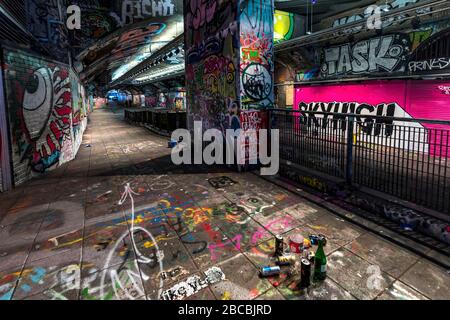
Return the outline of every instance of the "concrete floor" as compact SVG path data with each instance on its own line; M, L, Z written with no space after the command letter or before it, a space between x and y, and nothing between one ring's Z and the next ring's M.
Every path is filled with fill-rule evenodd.
M450 299L450 276L448 271L343 220L315 205L250 173L240 174L219 168L175 166L171 163L167 140L124 122L121 116L97 109L91 116L81 149L74 161L0 197L0 299L159 299L170 290L181 294L183 285L188 299ZM282 234L286 240L295 233L307 236L313 232L327 235L328 275L326 282L313 284L307 291L298 289L299 267L283 267L281 276L262 278L257 275L260 266L273 264L274 234ZM130 197L122 205L118 204L127 182L138 195L133 195L135 207L133 221ZM221 271L225 276L225 280L220 279Z

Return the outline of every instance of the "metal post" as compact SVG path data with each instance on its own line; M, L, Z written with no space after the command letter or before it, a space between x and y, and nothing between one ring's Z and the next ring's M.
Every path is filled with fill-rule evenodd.
M354 126L355 116L351 115L352 116L348 116L347 141L347 153L346 174L346 180L347 184L351 185L353 181L353 140Z

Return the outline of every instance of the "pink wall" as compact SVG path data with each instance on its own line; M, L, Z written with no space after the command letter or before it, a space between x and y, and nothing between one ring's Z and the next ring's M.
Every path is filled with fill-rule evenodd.
M344 112L342 103L368 104L375 107L371 110L367 106L360 110L361 114L384 115L392 115L398 117L446 120L450 120L450 81L424 80L379 80L360 83L338 84L311 86L297 85L294 92L294 109L307 105L307 110L312 110L334 112ZM442 140L440 130L437 134L429 133L427 140L444 146L440 152L432 147L429 149L431 154L449 156L450 150L447 149L450 126L422 123L423 127L430 129L444 129ZM395 114L387 114L388 105L396 102ZM341 104L338 108L334 105L330 105L331 102L340 102ZM403 121L400 125L407 125ZM314 102L323 104L310 104ZM384 102L385 106L379 107ZM410 124L416 126L419 124Z

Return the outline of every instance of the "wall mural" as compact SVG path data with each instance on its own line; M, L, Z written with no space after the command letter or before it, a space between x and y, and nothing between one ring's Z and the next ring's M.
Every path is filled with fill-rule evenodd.
M187 102L190 116L190 122L198 120L203 121L203 129L217 128L224 132L229 128L237 129L241 128L240 117L241 109L249 109L263 107L272 107L274 98L273 87L273 38L274 18L273 1L257 0L241 2L237 1L207 0L191 1L185 2L185 29L190 31L185 33Z
M279 10L275 10L274 17L274 43L277 44L282 42L288 40L298 37L305 34L305 22L304 18L298 15L292 13Z
M72 139L71 139L73 143L72 148L67 151L67 157L60 162L65 162L69 161L73 159L77 153L81 145L82 139L83 134L87 126L87 118L89 111L90 102L85 89L76 75L71 71L70 78L71 76L72 92L72 125L71 127ZM92 108L94 104L92 101Z
M390 119L384 119L378 120L374 123L363 119L363 115L410 118L450 120L450 95L446 95L440 88L450 87L450 81L440 80L380 80L378 81L370 81L360 84L353 83L316 86L315 87L298 85L295 90L294 109L309 111L344 113L353 113L362 116L355 119L359 124L355 132L361 141L374 141L373 137L390 137L394 139L376 139L377 143L390 144L394 147L426 152L438 156L449 156L445 134L441 137L439 129L449 130L447 125L394 121ZM393 130L392 124L413 128L407 131ZM408 146L400 145L401 136L409 141ZM332 126L336 129L337 122L327 121L326 126ZM426 129L436 129L429 134ZM324 118L322 114L315 116ZM310 123L314 123L313 117ZM437 148L442 144L443 148ZM331 118L336 119L337 115Z
M241 56L240 70L241 90L241 98L242 108L246 109L250 107L269 107L273 106L274 98L273 85L274 63L273 45L274 15L273 5L272 1L256 0L245 2L245 6L240 15L240 34Z
M238 57L239 39L237 23L237 13L238 1L208 0L191 0L185 2L185 29L190 31L185 33L185 45L187 102L189 106L189 113L193 116L193 120L201 120L205 130L209 128L219 128L224 131L230 126L229 120L229 112L237 112L238 102L237 82L238 76Z
M393 34L361 41L354 44L343 44L324 49L323 52L321 72L323 77L360 74L378 72L387 72L392 73L405 71L405 61L410 49L411 44L408 36L401 34Z
M309 62L309 68L297 71L300 75L298 80L303 81L340 78L345 77L355 78L360 77L399 76L432 73L444 73L450 71L450 53L445 50L445 46L438 47L438 43L444 43L450 41L450 25L448 21L426 24L417 29L407 31L403 33L395 33L378 36L373 36L367 39L344 43L337 43L322 47L313 48L314 54L310 57L306 57ZM436 50L429 50L432 45L436 46Z
M71 77L67 66L53 63L30 55L21 51L5 50L5 77L7 101L9 110L12 150L13 167L16 185L25 181L33 176L47 171L67 161L72 160L75 155L78 146L75 145L74 129L78 126L78 110L73 107ZM79 141L82 132L76 134ZM75 111L75 122L73 117Z
M156 47L152 44L156 39L157 37L163 35L164 31L167 27L166 23L158 22L151 22L145 26L133 29L124 33L119 37L115 47L112 51L111 54L106 56L110 61L117 65L121 65L113 73L113 80L118 78L152 54L153 51L163 46L160 42ZM169 43L170 38L166 38L163 44Z

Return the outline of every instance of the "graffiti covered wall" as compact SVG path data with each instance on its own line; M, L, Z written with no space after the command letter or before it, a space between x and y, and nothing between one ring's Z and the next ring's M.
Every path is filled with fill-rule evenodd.
M29 54L25 52L11 49L4 49L4 56L7 105L9 113L10 135L14 180L15 184L18 185L36 175L41 174L63 163L73 159L81 142L81 137L86 123L87 107L86 95L79 85L77 79L66 65L55 63Z
M335 84L331 85L311 86L300 85L295 88L294 108L299 110L310 111L340 113L354 113L360 115L366 115L426 119L450 120L450 95L444 88L450 88L450 81L442 80L381 80L362 83ZM435 151L433 146L441 144L439 136L428 135L424 129L442 129L449 130L448 126L436 124L427 124L409 123L398 121L386 120L385 125L391 124L419 128L409 130L412 136L408 145L409 149L429 152L434 155L447 155L448 151L446 147ZM358 132L360 139L366 139L367 135L381 137L376 141L383 142L383 137L389 137L393 135L406 135L406 132L388 130L388 126L382 126L382 122L378 121L374 126L362 126ZM431 148L422 146L430 142ZM398 142L402 139L388 139ZM443 142L446 137L444 132ZM327 125L333 125L331 121Z
M239 49L238 18L237 14L238 6L238 0L225 1L219 0L185 1L184 13L185 17L185 46L187 102L189 107L189 114L193 121L203 121L203 129L218 128L224 130L228 128L227 117L229 112L237 112L239 95L237 80L239 75L238 71L239 61L238 53Z
M236 129L240 128L240 115L241 109L251 109L263 107L271 107L273 103L273 48L274 12L272 0L231 1L213 0L206 0L196 1L185 1L185 31L186 63L186 80L188 117L190 125L193 121L203 121L203 129L218 128L223 132L229 128Z
M276 44L280 43L284 41L290 40L305 34L305 19L301 16L292 13L279 10L275 10L274 17L274 43Z
M240 15L240 48L241 52L240 69L240 75L241 87L240 89L242 108L247 109L253 107L272 107L274 100L273 84L274 64L273 44L274 42L273 34L274 26L274 11L272 1L262 0L243 1L244 7Z
M77 153L81 145L82 139L83 134L87 126L87 116L90 111L91 105L93 106L93 102L91 103L90 98L87 94L85 88L81 83L79 79L74 72L70 73L72 88L72 118L71 133L72 135L71 140L73 143L71 148L67 149L64 159L60 159L60 164L69 161L73 159Z
M302 62L295 67L296 71L300 76L295 80L302 81L329 80L333 79L367 77L371 78L388 77L398 77L431 74L448 74L450 70L450 53L446 44L450 42L450 21L444 19L439 21L423 23L415 27L409 25L400 31L386 32L382 35L369 35L362 30L357 36L345 37L345 40L338 41L332 40L325 44L304 48L298 52L294 52L290 55L299 54Z

